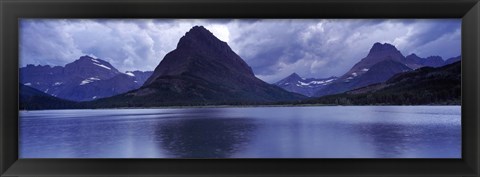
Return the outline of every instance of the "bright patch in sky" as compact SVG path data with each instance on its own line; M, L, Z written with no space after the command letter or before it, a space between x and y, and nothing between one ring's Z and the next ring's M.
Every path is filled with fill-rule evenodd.
M216 36L220 40L228 43L229 42L229 38L230 34L228 27L224 25L219 25L215 24L213 25L209 25L204 28L206 28Z

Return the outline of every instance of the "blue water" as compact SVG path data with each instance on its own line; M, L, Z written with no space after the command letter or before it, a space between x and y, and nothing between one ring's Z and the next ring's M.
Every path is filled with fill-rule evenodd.
M461 158L461 113L460 106L326 106L324 107L272 107L228 108L190 108L168 109L120 109L98 110L64 110L20 111L20 158Z

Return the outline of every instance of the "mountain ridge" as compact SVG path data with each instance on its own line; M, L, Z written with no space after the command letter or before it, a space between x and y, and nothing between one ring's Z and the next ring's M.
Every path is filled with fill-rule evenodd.
M21 83L42 91L50 95L63 99L75 101L87 101L95 99L114 95L138 88L145 82L146 77L152 73L148 71L144 72L139 71L122 73L108 62L101 59L91 57L87 55L63 66L56 66L52 67L48 65L28 65L19 69L20 83ZM133 77L135 78L123 77L124 75Z

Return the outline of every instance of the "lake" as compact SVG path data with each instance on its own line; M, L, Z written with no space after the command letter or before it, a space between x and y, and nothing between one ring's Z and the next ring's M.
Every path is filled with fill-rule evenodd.
M63 110L20 111L19 153L20 158L461 158L461 106L320 106L318 107L248 107L151 109Z

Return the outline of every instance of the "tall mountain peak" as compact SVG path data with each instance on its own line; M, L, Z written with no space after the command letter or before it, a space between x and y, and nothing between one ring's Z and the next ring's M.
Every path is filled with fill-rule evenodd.
M287 77L292 78L301 78L298 74L294 72L294 73L291 74Z
M384 52L398 52L397 48L394 46L388 43L384 43L382 44L378 42L376 42L372 47L369 52L368 56L374 55L375 53Z
M372 46L368 55L357 63L345 74L341 77L347 78L353 75L357 75L358 76L366 72L371 67L375 64L381 61L386 60L392 60L403 63L405 59L405 58L402 54L396 47L391 44L387 43L383 43L376 42Z
M194 75L198 77L202 77L210 79L220 77L220 76L214 73L223 72L237 76L255 77L253 71L242 58L235 53L227 44L216 37L212 33L202 26L194 26L182 37L180 39L177 45L177 48L167 54L157 67L151 77L145 83L146 86L152 83L158 78L162 76L176 76L186 74ZM221 77L226 77L228 76L222 75Z
M78 59L83 60L90 59L94 59L94 58L88 55L83 55L85 56L82 56Z
M66 64L64 68L65 68L65 74L72 76L75 76L79 78L84 78L82 79L93 77L101 79L106 79L111 78L120 73L119 71L108 62L100 59L97 59L87 55L83 56L71 63Z
M82 56L78 59L73 62L79 62L94 63L98 63L107 64L107 62L109 66L110 64L110 63L104 60L97 58L92 57L88 55L83 55L85 56Z
M187 35L214 35L211 32L204 27L202 26L195 26L191 28L186 34Z
M179 41L177 45L177 48L186 48L190 47L195 48L201 47L203 46L220 48L224 49L228 48L228 45L224 42L220 40L212 33L204 27L202 26L194 26L187 32L185 34Z

